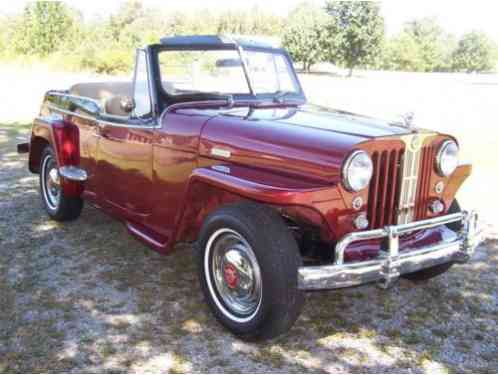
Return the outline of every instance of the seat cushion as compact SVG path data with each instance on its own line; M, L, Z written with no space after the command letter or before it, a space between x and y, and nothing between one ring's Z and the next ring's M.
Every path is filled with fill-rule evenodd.
M132 82L103 82L81 83L76 84L72 86L69 90L70 94L78 96L86 97L94 99L103 103L107 99L112 96L132 96Z

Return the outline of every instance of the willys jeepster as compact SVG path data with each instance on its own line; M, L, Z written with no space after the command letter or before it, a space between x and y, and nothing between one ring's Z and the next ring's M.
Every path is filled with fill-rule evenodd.
M415 127L411 121L386 121L308 104L288 53L279 47L248 39L222 36L173 36L137 51L133 80L76 84L65 91L48 91L32 129L31 142L18 145L19 152L29 152L29 171L39 174L42 201L49 216L58 222L78 218L85 201L122 221L132 235L162 254L172 254L178 242L193 242L197 261L199 282L205 298L217 319L228 329L244 339L269 339L288 330L297 319L304 301L304 291L350 287L375 282L386 288L400 277L422 281L446 272L453 264L468 261L478 243L477 214L461 210L454 196L471 171L471 165L459 163L459 143L451 136Z

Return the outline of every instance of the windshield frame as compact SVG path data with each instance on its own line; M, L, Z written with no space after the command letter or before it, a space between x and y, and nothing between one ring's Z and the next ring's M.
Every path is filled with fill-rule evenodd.
M237 51L242 63L243 70L248 86L249 94L224 94L220 96L232 96L235 101L240 100L252 100L256 101L273 100L277 98L280 93L254 93L251 77L244 58L243 58L245 51L252 52L261 52L280 55L285 59L289 74L296 88L296 92L287 94L284 98L305 103L306 99L304 92L293 65L292 60L286 50L281 48L254 46L241 46L237 44L226 43L228 44L217 45L195 44L170 46L166 45L158 44L152 46L154 66L154 75L155 85L159 92L159 96L164 98L169 103L188 101L194 99L207 99L214 96L212 93L203 93L201 92L190 95L168 93L163 87L162 82L161 70L159 64L159 54L165 51L201 51L224 50L232 50Z

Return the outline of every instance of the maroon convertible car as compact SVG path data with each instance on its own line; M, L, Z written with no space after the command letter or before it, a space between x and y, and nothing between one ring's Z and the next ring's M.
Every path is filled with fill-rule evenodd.
M468 261L478 243L477 214L461 210L454 196L472 168L458 161L459 144L452 136L414 127L410 121L390 122L308 104L288 54L283 49L252 40L220 36L173 36L138 50L133 81L121 82L79 83L64 91L47 91L39 115L34 121L30 142L18 145L18 152L29 152L29 171L39 174L42 200L50 218L61 221L77 219L86 201L124 222L130 233L163 255L173 253L177 242L193 242L197 258L200 286L215 316L228 329L244 339L267 339L287 331L298 317L307 290L343 288L373 282L386 288L400 277L423 281L447 271L453 264Z

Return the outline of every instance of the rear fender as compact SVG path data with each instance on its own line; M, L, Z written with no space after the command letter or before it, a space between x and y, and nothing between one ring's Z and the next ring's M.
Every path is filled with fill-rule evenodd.
M38 117L34 121L30 144L29 163L29 168L31 172L38 173L42 154L44 149L48 144L52 147L55 153L59 168L66 166L79 166L80 162L79 141L79 132L78 127L61 118L51 117ZM83 191L83 182L72 181L62 177L61 183L65 196L80 196Z
M181 216L178 220L177 232L175 238L175 242L192 240L196 238L206 217L217 208L223 205L243 200L249 200L272 206L287 216L306 222L320 229L323 240L331 240L334 236L332 230L328 226L321 208L325 206L329 207L334 202L342 202L342 198L334 186L317 184L296 179L246 167L229 165L214 165L214 166L195 169L191 175L186 194Z

